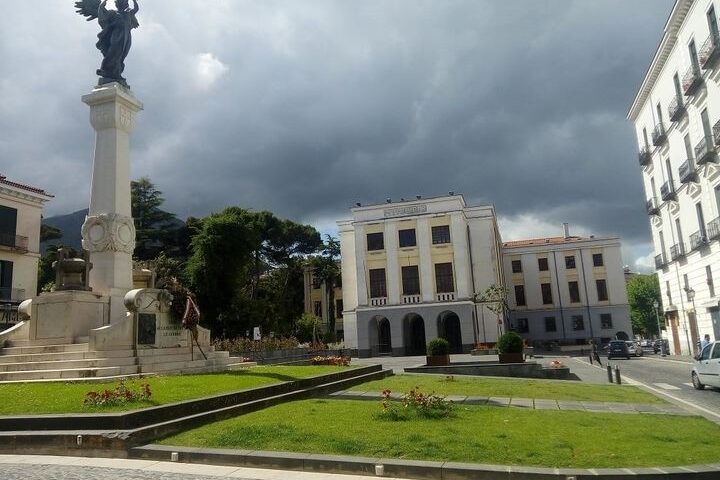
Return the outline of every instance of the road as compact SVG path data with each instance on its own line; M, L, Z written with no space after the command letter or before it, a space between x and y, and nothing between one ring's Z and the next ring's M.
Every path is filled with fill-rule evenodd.
M714 421L720 421L720 391L708 388L701 391L695 390L692 386L690 373L692 365L689 361L674 360L670 356L663 360L657 355L650 354L642 357L633 358L629 360L621 359L614 359L609 362L611 366L619 365L622 376L643 384L657 392L705 409L707 415L715 415ZM575 359L577 360L587 364L587 359ZM602 358L604 367L607 360L604 356Z

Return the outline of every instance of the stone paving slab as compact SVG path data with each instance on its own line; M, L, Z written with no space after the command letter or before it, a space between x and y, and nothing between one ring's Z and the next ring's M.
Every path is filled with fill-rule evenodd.
M510 407L525 408L533 409L534 408L534 404L533 399L521 398L512 398L509 405Z
M497 406L506 407L510 404L511 399L510 398L500 397L490 397L488 400L487 405L493 406Z
M470 396L469 396L465 399L464 404L469 405L486 405L488 401L488 397Z
M573 401L558 400L558 405L560 410L585 410L585 408L581 402Z
M536 399L534 402L535 409L542 410L558 410L559 408L557 401L555 400Z

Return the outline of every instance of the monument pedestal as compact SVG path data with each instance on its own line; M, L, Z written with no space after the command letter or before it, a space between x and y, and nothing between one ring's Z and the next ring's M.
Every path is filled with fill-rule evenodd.
M96 133L96 141L93 168L91 198L88 215L82 227L82 245L90 254L93 269L90 273L90 285L94 292L109 296L109 318L111 324L124 320L127 312L123 300L126 293L133 288L132 267L132 255L135 245L135 229L131 213L129 143L129 135L133 128L136 113L142 109L142 103L134 97L130 91L116 83L110 83L96 88L89 94L82 97L82 101L90 107L90 122Z

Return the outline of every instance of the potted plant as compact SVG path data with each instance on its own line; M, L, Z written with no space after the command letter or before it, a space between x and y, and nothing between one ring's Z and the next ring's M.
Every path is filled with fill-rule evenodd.
M500 363L520 363L524 362L523 347L523 339L516 332L508 332L503 334L498 341L497 346L499 353L499 357Z
M450 348L449 342L443 338L437 338L431 341L430 341L427 347L427 356L426 358L428 366L447 366L450 362L449 356Z

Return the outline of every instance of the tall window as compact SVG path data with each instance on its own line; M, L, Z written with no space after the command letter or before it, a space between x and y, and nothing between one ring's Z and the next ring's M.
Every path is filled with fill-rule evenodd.
M572 327L574 331L580 331L584 330L584 320L583 315L574 315L571 317Z
M0 234L5 234L13 236L16 235L17 221L17 209L9 207L0 205Z
M659 102L656 106L656 109L658 117L658 122L661 126L663 123L662 110L661 105Z
M514 273L521 273L522 271L522 265L521 260L513 260L511 261L512 271Z
M677 96L680 100L683 97L682 92L679 76L680 75L676 72L673 77L673 83L674 83L676 98Z
M370 294L371 298L382 298L387 296L385 269L381 268L381 269L369 269L370 289Z
M371 233L367 234L367 251L384 250L384 237L382 231L377 233Z
M701 234L702 237L707 238L704 216L701 202L696 203L696 210L697 218L699 226L699 230Z
M667 158L666 161L666 165L667 179L669 183L669 186L674 187L673 174L672 175L671 163L669 158Z
M678 243L682 249L682 252L684 252L683 238L681 225L680 221L679 217L675 219L675 223L677 235Z
M436 288L438 293L449 293L454 292L453 272L452 267L452 263L439 263L435 264Z
M515 302L517 306L525 306L526 304L526 300L525 296L524 285L516 285L514 286L515 298Z
M544 318L545 326L545 331L548 332L555 332L557 331L556 324L556 318L554 317L546 317Z
M645 149L649 151L650 150L649 145L648 137L646 128L643 128L643 137L645 148Z
M313 306L313 311L314 315L318 317L322 317L322 303L319 301L314 301Z
M335 314L336 318L343 318L343 311L344 309L343 304L343 300L341 299L336 299Z
M416 229L404 229L398 231L399 239L399 247L403 248L404 247L412 247L416 246Z
M701 122L703 127L703 131L705 139L708 145L709 150L713 145L713 138L712 129L707 108L702 110L701 115Z
M569 256L565 256L565 265L566 269L575 269L576 267L576 263L574 254Z
M432 244L443 244L450 243L450 230L449 225L444 225L442 226L435 226L431 228L432 240Z
M714 5L711 5L710 9L707 11L706 15L710 34L712 34L713 44L718 45L718 35L719 37L718 28L718 24L717 19L714 8Z
M697 51L695 43L693 38L691 41L688 46L691 63L692 66L695 72L698 73L700 69L698 60Z
M607 301L608 299L608 295L606 281L605 279L598 279L596 280L596 284L598 299L600 301Z
M11 300L12 294L13 268L13 261L0 261L0 300Z
M600 315L601 323L601 328L604 329L612 329L613 327L611 314L605 313L604 313Z
M670 286L669 281L666 281L666 295L668 298L668 305L672 305L672 298Z
M600 267L604 265L603 253L597 253L592 255L593 262L593 266L596 267Z
M688 276L689 275L685 274L683 276L684 290L686 293L686 299L688 302L692 301L690 299L690 294L689 292L690 288Z
M694 151L692 146L690 137L689 133L684 136L684 142L686 153L686 158L691 161L694 157Z
M550 283L543 283L541 284L541 288L542 298L543 304L553 304L551 285Z
M420 293L419 273L418 266L414 265L415 266L403 266L401 271L402 277L403 295L416 295Z
M540 257L542 258L538 258L538 269L541 271L547 271L549 270L548 261L547 257Z
M529 329L528 323L528 319L526 318L519 318L516 320L516 324L517 332L520 333L528 333Z
M568 284L570 300L571 303L578 303L581 301L580 298L579 286L577 281L569 281Z
M713 297L715 296L714 284L713 279L711 266L707 264L706 269L706 279L709 290L710 296Z

